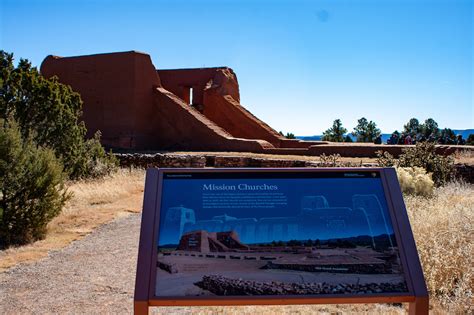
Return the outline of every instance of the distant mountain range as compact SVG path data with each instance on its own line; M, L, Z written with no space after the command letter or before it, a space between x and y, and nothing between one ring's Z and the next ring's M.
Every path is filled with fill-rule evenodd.
M457 136L457 134L461 134L464 139L467 139L470 134L474 134L474 129L457 130L453 129L453 131ZM296 136L297 139L309 141L320 141L322 137L322 135L315 135L313 136ZM390 138L391 134L382 134L382 142L385 143ZM355 137L350 134L349 135L355 142L356 137Z

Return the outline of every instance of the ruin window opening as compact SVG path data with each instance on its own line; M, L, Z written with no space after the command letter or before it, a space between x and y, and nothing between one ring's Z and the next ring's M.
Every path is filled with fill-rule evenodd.
M189 90L189 105L192 105L193 103L193 87L190 87Z

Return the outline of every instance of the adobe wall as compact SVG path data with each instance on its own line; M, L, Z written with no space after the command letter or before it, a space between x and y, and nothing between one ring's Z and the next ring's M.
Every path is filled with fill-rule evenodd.
M221 93L230 95L239 102L240 98L237 78L232 69L225 67L217 67L213 68L185 69L176 69L156 70L161 79L163 87L182 99L188 104L190 104L189 93L190 95L190 88L193 88L193 103L197 108L204 104L204 91L208 83L218 79L216 74L225 72L232 79L227 81L225 86L220 84L224 89Z
M70 85L76 91L80 93L83 101L83 118L88 130L87 136L91 137L98 129L102 132L102 144L115 148L130 149L156 149L165 150L169 149L190 150L224 150L261 152L263 148L273 146L266 141L235 138L186 103L181 99L161 86L161 81L149 55L137 52L126 52L62 58L60 57L48 56L41 65L41 72L45 77L58 76L60 82Z
M164 88L181 98L185 103L190 104L190 88L192 88L192 106L201 112L205 116L228 132L232 136L240 138L266 140L274 146L279 147L285 138L265 123L253 115L239 104L240 98L237 77L231 68L225 67L219 67L215 68L186 69L164 70L157 70L162 82Z
M149 55L137 52L131 51L130 52L103 54L73 57L62 57L48 56L41 65L41 74L46 77L58 76L60 82L70 85L74 91L80 92L83 103L83 118L88 130L87 136L91 137L97 130L101 131L103 144L114 147L129 148L137 148L146 147L155 136L153 129L148 120L153 110L153 86L160 86L160 80L155 71Z
M155 139L153 145L158 148L170 150L212 150L239 151L262 152L264 148L270 148L271 146L268 142L261 140L255 140L235 138L207 118L175 95L163 88L157 88L155 91L155 112L149 118L150 123L154 125L159 136Z
M224 128L235 137L251 139L262 139L267 141L275 147L279 147L283 138L280 134L248 111L234 99L229 95L221 95L215 88L204 90L204 107L203 111L204 115Z

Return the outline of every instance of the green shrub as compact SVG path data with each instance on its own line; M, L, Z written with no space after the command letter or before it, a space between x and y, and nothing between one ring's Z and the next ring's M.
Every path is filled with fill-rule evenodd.
M390 167L395 166L395 165L397 162L393 156L388 152L380 150L376 152L377 157L376 161L377 161L378 166L385 167Z
M13 121L8 122L0 120L0 179L0 237L0 249L12 245L19 245L43 238L46 232L46 226L61 210L68 196L63 183L64 177L62 164L55 156L53 151L47 148L37 147L30 138L23 140L17 124Z
M398 167L396 170L398 179L403 193L406 194L425 196L427 197L432 195L434 190L434 183L432 179L431 174L426 173L425 169L418 167Z
M398 167L423 167L428 173L432 173L432 177L434 182L438 187L446 183L453 178L454 172L454 161L453 157L449 156L446 157L435 153L435 144L428 142L422 142L411 148L407 148L402 155L400 155L398 162Z
M111 174L118 166L118 160L111 152L108 154L105 152L100 142L100 131L97 131L93 138L86 141L85 144L85 155L87 158L87 163L86 167L88 176L93 178L102 177L106 175Z
M445 184L453 178L455 170L454 167L454 159L451 155L446 157L435 153L435 143L424 142L420 143L417 143L415 147L411 147L404 149L404 153L399 156L398 160L394 159L388 152L378 151L377 154L377 161L379 166L386 167L392 166L399 167L421 167L428 173L432 173L432 179L437 187Z
M466 145L474 145L474 134L469 134L469 135L466 141Z
M13 64L13 55L0 50L0 62L1 66L0 77L0 118L8 120L13 118L17 121L23 140L32 137L33 141L39 145L49 147L54 151L56 156L62 160L66 173L73 179L94 176L95 172L95 164L90 161L108 165L106 169L113 168L114 163L108 164L114 159L106 153L98 143L97 139L85 140L86 130L84 123L79 120L82 114L82 102L79 94L72 91L71 87L58 82L57 78L47 79L41 76L36 68L32 66L27 60L21 59L16 69Z

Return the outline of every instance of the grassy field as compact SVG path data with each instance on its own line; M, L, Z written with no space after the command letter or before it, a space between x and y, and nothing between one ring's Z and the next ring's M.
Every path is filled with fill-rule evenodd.
M425 278L431 297L437 297L433 300L433 305L439 304L450 313L464 312L469 313L474 311L473 297L474 282L474 185L451 183L444 187L437 188L433 197L429 198L409 196L404 197L424 272Z
M437 188L433 197L404 196L430 294L432 311L437 314L448 313L468 313L474 311L473 301L474 275L473 249L474 231L474 185L451 183L444 187ZM132 212L140 212L142 204L144 177L144 170L121 170L106 179L69 183L69 189L74 195L62 213L49 224L49 232L46 239L26 246L6 250L0 253L0 272L18 263L34 261L46 256L48 251L61 248L91 232L95 227ZM253 306L224 308L220 307L167 308L166 312L212 314L219 313L234 314L271 314L282 312L296 314L309 314L316 311L314 307L300 305L281 307L259 307ZM381 305L349 305L333 306L318 306L316 310L326 313L347 312L374 313L404 313L404 308Z

